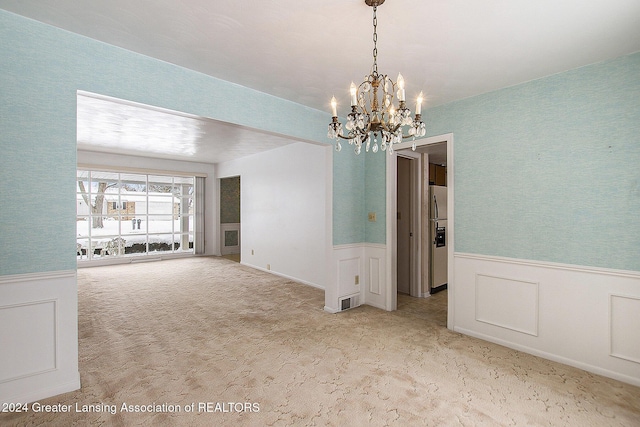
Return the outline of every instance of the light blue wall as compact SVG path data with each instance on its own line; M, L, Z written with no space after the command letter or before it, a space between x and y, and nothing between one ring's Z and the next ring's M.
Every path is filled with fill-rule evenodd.
M386 244L386 162L389 155L386 151L384 152L380 151L377 153L365 153L366 158L365 162L366 168L364 177L365 179L365 189L366 193L364 219L366 221L365 232L365 242L369 243ZM376 221L371 223L368 219L368 213L372 212L376 214Z
M364 242L366 234L365 227L366 223L365 202L365 154L355 155L351 146L345 141L341 141L343 148L339 153L334 150L333 163L333 244L338 245Z
M387 154L383 152L373 153L364 151L359 155L355 154L351 145L342 140L343 148L341 152L334 152L333 165L333 245L360 243L373 243L386 244L386 158ZM368 221L368 212L376 212L376 222Z
M330 120L329 114L102 43L0 10L0 133L1 165L0 187L3 203L0 213L0 275L75 269L75 178L76 156L76 90L83 90L213 118L321 143L327 143L326 125Z
M430 136L453 132L455 140L456 226L456 251L604 267L640 270L640 112L640 53L427 110L424 115ZM328 114L73 34L0 10L0 147L2 151L0 189L4 202L0 214L0 275L75 269L75 234L76 90L84 90L222 120L327 144ZM367 242L384 243L385 188L379 181L384 174L384 154L355 156L349 146L334 155L334 244ZM370 224L366 219L368 211L376 211L379 221ZM283 115L296 119L285 121L278 119Z
M455 153L455 251L599 267L640 271L640 53L585 67L427 110L424 115L430 136L453 132Z

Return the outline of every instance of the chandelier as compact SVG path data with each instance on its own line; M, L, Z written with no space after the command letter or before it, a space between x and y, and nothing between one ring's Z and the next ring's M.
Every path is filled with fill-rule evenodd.
M404 79L400 73L395 83L387 75L378 73L377 62L377 6L382 5L385 0L364 0L367 5L373 7L373 63L371 72L358 87L352 82L350 87L351 103L351 111L347 116L347 122L345 127L348 132L345 137L342 125L339 121L337 115L337 102L335 96L331 98L332 121L329 125L328 138L337 140L335 147L336 151L342 151L340 139L346 139L354 148L355 154L360 154L363 146L367 152L372 151L376 153L379 149L393 155L393 145L402 142L403 138L412 138L421 137L426 134L425 124L421 121L421 109L423 98L422 91L417 99L415 117L411 118L411 112L406 106ZM394 106L394 96L398 97L398 106ZM414 141L412 149L416 150ZM408 134L403 134L406 128Z

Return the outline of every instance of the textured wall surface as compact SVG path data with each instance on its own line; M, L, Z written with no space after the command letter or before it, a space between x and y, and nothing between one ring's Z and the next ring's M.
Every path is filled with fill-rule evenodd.
M387 153L380 151L376 153L362 151L361 155L355 155L353 148L346 141L341 141L343 148L341 152L334 152L333 213L333 241L335 245L358 243L371 243L386 244L386 161ZM376 213L376 221L372 222L368 220L368 213Z
M386 161L390 154L380 151L377 153L367 153L366 161L365 180L366 197L365 204L364 221L366 221L365 234L365 242L369 243L386 244ZM375 213L377 220L373 222L368 220L368 213Z
M1 167L0 192L7 201L0 212L0 275L75 269L75 203L74 199L76 156L76 90L82 90L212 118L320 143L327 143L326 125L330 120L329 114L102 43L0 10L0 94L0 129ZM279 120L284 115L292 120Z
M640 53L596 64L427 110L425 116L429 135L436 135L453 132L455 140L455 250L461 252L640 271L640 128Z
M454 132L456 171L456 251L594 266L640 270L640 221L636 212L640 211L640 82L640 53L593 65L428 110L424 114L430 136ZM74 185L76 157L76 90L83 90L199 115L327 144L326 125L331 119L328 114L95 41L0 10L0 94L1 193L7 201L0 212L0 275L75 269ZM354 155L349 146L334 155L333 244L384 243L384 188L378 181L384 174L384 162ZM367 212L376 211L379 221L368 224ZM289 121L277 120L282 115L297 118Z
M365 160L366 154L355 155L351 146L343 141L343 148L341 152L334 152L333 161L333 244L338 245L365 242L365 227L366 223L365 200Z

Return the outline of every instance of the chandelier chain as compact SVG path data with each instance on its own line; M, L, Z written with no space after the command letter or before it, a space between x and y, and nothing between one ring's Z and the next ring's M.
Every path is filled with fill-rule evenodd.
M373 38L374 45L373 52L373 70L376 75L377 73L377 16L376 12L377 10L377 6L373 6L373 29L374 27Z

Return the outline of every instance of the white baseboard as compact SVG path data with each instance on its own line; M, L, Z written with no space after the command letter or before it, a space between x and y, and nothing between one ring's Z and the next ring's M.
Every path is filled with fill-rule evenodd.
M25 393L21 395L5 397L0 398L0 403L13 403L17 402L24 403L29 403L66 393L80 389L81 385L79 372L74 379L67 383L58 384L51 387L42 387Z
M309 286L319 289L324 290L325 288L318 284L310 282L294 277L272 270L267 269L249 264L244 262L240 262L240 264L245 266L268 273L290 280Z
M475 331L469 330L463 328L455 327L454 331L503 346L509 348L533 355L556 362L560 363L600 375L611 378L640 387L640 378L630 376L596 366L584 363L580 361L560 356L556 354L538 350L538 349L521 345L493 337L488 335L477 333Z
M640 321L640 272L626 271L469 254L455 253L454 258L454 282L449 291L453 301L453 329L459 332L632 384L640 387L640 336L632 326Z

